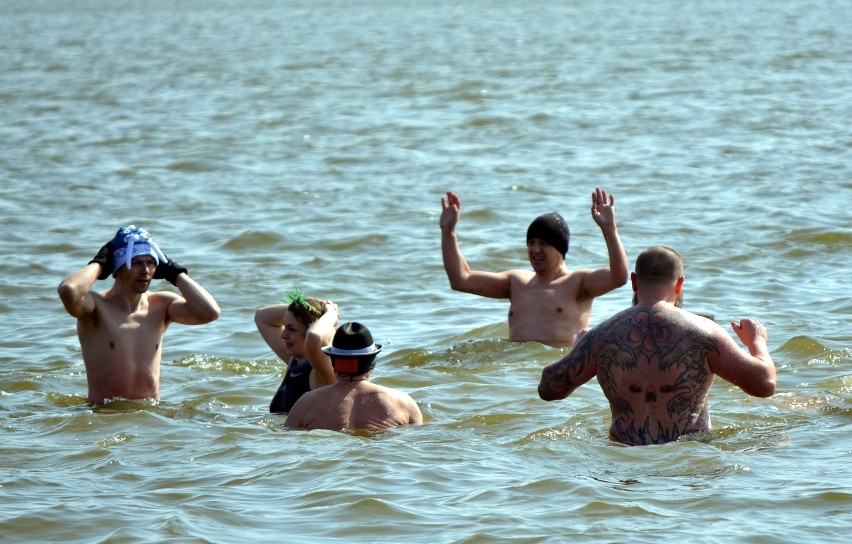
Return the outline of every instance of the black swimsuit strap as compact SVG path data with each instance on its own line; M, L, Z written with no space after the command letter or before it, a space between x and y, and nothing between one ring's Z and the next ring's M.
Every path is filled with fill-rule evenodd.
M309 360L305 359L303 362L299 363L298 359L294 357L291 361L289 370L288 374L295 375L300 374L308 370L310 370L311 366Z

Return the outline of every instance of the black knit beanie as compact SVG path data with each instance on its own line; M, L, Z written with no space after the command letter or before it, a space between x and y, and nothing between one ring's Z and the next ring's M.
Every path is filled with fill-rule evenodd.
M555 212L551 212L538 217L529 225L527 233L527 242L532 238L538 238L545 241L561 253L564 258L568 251L570 235L568 226L562 216Z

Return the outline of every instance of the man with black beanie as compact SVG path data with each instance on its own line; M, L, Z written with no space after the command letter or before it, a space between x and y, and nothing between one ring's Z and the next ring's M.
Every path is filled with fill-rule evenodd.
M532 271L516 269L496 273L472 270L465 259L459 247L455 227L461 215L461 201L454 192L448 190L446 198L442 198L442 212L440 220L443 262L451 287L455 290L493 298L510 299L508 319L510 341L536 341L553 346L571 346L578 333L588 328L594 298L626 284L629 272L626 252L620 239L615 220L614 195L608 195L602 188L597 188L592 194L591 215L603 233L609 256L609 266L605 268L569 270L564 262L569 246L570 232L564 219L557 213L547 213L536 218L530 225L527 232L527 249Z

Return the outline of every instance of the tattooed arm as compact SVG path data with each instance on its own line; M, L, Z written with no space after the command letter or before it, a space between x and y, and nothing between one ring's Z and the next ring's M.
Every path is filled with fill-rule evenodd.
M592 350L596 335L594 330L583 334L568 354L558 361L547 366L543 369L538 391L540 398L545 401L560 400L566 398L577 388L596 376L596 363L593 357Z

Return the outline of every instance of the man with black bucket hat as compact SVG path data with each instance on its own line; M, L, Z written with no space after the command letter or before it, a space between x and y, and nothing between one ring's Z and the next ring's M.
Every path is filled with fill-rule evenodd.
M339 382L305 393L291 408L285 423L288 428L309 430L320 429L337 430L378 430L410 424L418 425L423 423L422 413L413 399L406 393L370 382L377 354L382 350L382 345L374 343L372 335L367 327L357 322L348 322L340 326L335 333L331 345L321 348L330 358Z
M629 272L626 252L620 239L615 220L615 197L599 187L592 194L591 213L594 221L600 227L608 250L609 266L605 268L569 270L565 263L570 235L566 221L557 213L547 213L536 218L530 225L527 232L527 251L532 270L512 269L497 273L472 270L459 248L455 227L461 215L461 201L454 192L448 190L446 198L442 198L442 212L440 220L443 262L451 287L455 290L493 298L509 299L509 340L518 342L535 341L558 347L571 346L579 333L588 327L594 298L626 284Z

